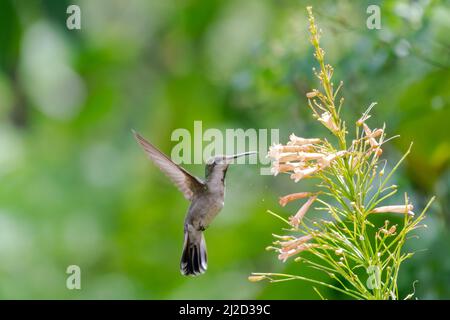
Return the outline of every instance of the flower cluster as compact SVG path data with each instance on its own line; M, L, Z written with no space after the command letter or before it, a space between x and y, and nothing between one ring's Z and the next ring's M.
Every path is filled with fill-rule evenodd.
M294 237L286 241L280 241L276 242L282 247L279 250L279 259L285 262L288 258L301 252L309 249L318 245L316 244L308 242L313 238L312 235L306 235L298 238Z
M310 177L329 166L332 161L339 157L342 157L347 151L340 151L332 153L327 153L323 151L325 150L322 146L323 142L319 139L315 138L304 138L298 137L294 134L290 134L290 141L285 145L277 144L270 147L269 150L268 157L271 158L272 162L271 172L276 176L280 173L291 173L290 177L296 182L300 181L301 179Z
M314 118L337 138L336 143L317 138L304 138L291 134L287 145L277 144L270 147L268 156L272 161L271 171L275 176L281 173L289 174L291 179L297 182L306 178L316 178L318 191L304 191L285 195L279 199L279 204L283 207L296 200L304 201L295 214L286 219L275 213L268 211L289 225L291 235L273 235L277 238L269 248L278 252L278 259L284 262L292 257L302 255L295 259L327 274L337 285L297 275L270 273L254 273L248 280L257 282L266 279L272 282L299 279L331 288L356 299L399 299L397 279L401 263L413 254L404 253L402 249L409 233L417 228L432 200L416 218L413 212L414 208L406 194L404 204L392 205L382 205L386 200L396 194L397 186L388 184L393 174L408 154L410 149L392 169L389 173L385 174L386 161L380 160L383 144L387 142L385 128L371 129L367 121L371 117L370 112L375 103L370 106L356 122L356 135L349 141L345 122L340 115L343 98L336 105L335 100L342 83L335 91L332 81L333 68L324 62L325 51L320 47L320 32L315 23L311 8L308 7L310 40L315 49L315 57L320 66L320 70L314 73L319 80L322 88L305 93ZM382 227L376 225L371 216L392 213L403 216L403 224L392 224L387 219ZM324 210L332 219L316 221L312 215L308 220L304 218L314 205L314 210ZM379 271L379 278L376 282L377 286L366 286L366 279L360 278L375 269ZM303 255L304 251L310 252L316 259L310 259L308 255Z
M381 145L383 144L384 136L384 129L373 129L375 130L370 129L366 122L367 119L371 117L369 113L371 109L375 104L372 104L369 108L363 115L356 123L357 127L363 126L363 133L362 138L364 141L364 143L370 145L369 151L375 153L376 157L381 156L382 152ZM352 145L356 145L362 141L354 140Z

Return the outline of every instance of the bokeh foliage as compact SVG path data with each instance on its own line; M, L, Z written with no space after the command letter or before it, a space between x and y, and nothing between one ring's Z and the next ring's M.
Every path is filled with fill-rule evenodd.
M304 94L316 85L310 71L314 65L307 37L306 2L289 0L173 1L142 0L120 1L25 1L1 0L0 8L0 298L130 298L153 299L190 298L273 298L277 299L318 298L309 284L298 282L271 284L248 283L247 276L254 271L298 273L296 262L281 263L265 248L282 225L265 211L269 209L288 216L296 207L278 208L277 197L293 191L289 179L260 176L258 165L234 166L227 174L226 207L206 233L210 264L208 272L200 278L182 278L178 269L182 241L183 217L188 204L174 187L145 157L132 138L131 128L136 129L168 154L174 144L169 137L175 128L192 129L194 120L203 120L203 128L279 128L283 141L291 131L304 136L324 135L309 115ZM329 62L335 66L335 79L344 80L345 112L356 120L372 101L378 102L371 122L379 127L386 121L389 134L400 135L385 152L384 157L397 160L413 140L414 146L406 167L394 178L421 208L432 193L438 197L426 220L428 229L409 241L409 249L420 252L401 269L400 286L403 296L412 291L410 284L417 279L416 294L419 298L450 298L450 174L448 166L450 155L450 76L450 1L374 1L381 7L382 30L370 30L366 28L367 8L373 1L313 1L317 19L324 31L323 43ZM79 4L82 11L82 31L68 31L65 25L67 5ZM65 286L67 265L78 264L82 270L82 291L68 291ZM190 164L187 168L201 177L204 168ZM330 298L342 298L331 292L324 292ZM304 269L305 274L311 275L314 270Z

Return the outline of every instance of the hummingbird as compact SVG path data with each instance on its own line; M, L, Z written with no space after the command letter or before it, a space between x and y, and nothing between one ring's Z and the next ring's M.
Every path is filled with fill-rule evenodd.
M175 163L148 141L136 132L133 132L136 139L148 156L170 179L183 194L186 199L191 202L184 220L184 242L180 265L180 270L183 275L188 276L196 276L204 273L207 269L207 252L205 239L203 233L224 206L225 182L225 178L228 167L236 158L253 154L257 152L247 152L234 155L220 155L212 157L206 162L205 173L205 179L203 180L193 175L183 168Z

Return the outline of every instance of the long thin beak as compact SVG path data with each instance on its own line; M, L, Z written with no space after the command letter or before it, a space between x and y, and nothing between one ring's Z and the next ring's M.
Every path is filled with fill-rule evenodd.
M251 152L247 152L234 155L226 156L225 155L224 159L226 163L230 163L235 159L244 156L255 154L257 154L257 152L255 151L249 151Z

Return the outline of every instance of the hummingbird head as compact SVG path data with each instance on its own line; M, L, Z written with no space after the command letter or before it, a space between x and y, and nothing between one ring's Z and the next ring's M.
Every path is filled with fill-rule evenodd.
M205 176L208 181L215 175L220 176L223 181L224 178L229 165L232 164L235 159L239 157L258 153L253 151L251 152L242 153L234 155L219 155L211 158L207 161L205 171Z

